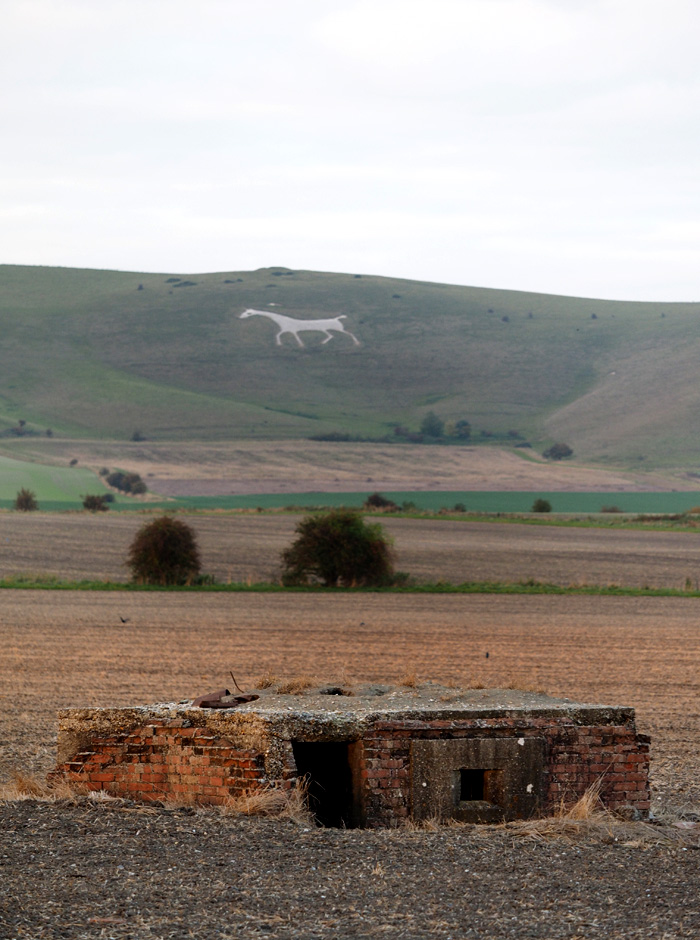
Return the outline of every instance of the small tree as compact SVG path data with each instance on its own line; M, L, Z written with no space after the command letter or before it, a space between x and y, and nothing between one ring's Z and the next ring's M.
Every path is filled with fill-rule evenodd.
M548 513L552 511L552 507L550 502L543 498L539 498L534 501L530 512L537 513Z
M82 504L84 509L92 512L107 511L108 509L106 495L91 495L89 494L82 497Z
M38 505L35 493L27 488L23 488L16 494L16 498L14 504L14 509L20 511L33 511L38 509Z
M465 440L469 439L471 435L471 423L465 419L460 419L455 424L455 436L460 439Z
M168 516L161 516L144 525L140 528L130 546L128 561L134 582L165 585L187 584L197 577L201 568L200 556L194 532L186 523Z
M546 459L557 460L564 459L573 455L573 451L570 446L561 442L560 442L554 444L542 453Z
M428 437L439 438L443 438L445 428L443 420L434 412L430 410L424 417L421 423L420 429L423 434Z
M306 516L296 527L298 537L291 546L282 552L283 578L285 584L305 584L314 579L320 580L325 586L374 586L391 583L393 573L393 553L390 540L379 524L366 523L356 511L341 509L322 514Z
M382 494L375 492L368 497L363 504L363 508L370 509L376 509L394 511L398 510L398 505L393 501L383 496Z

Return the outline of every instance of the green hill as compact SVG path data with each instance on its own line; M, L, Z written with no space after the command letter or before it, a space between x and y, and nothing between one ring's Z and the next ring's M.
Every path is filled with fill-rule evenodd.
M554 440L566 440L583 459L621 463L645 460L647 465L690 465L700 460L700 384L696 379L700 348L700 304L627 303L455 286L376 277L270 268L251 272L175 275L0 265L0 430L25 420L24 431L112 439L129 439L136 430L152 439L292 438L337 432L361 436L386 436L399 424L415 431L430 409L446 421L470 420L477 441L483 429L501 439L514 429L539 448ZM345 315L344 325L361 340L359 347L341 333L323 345L324 334L303 332L304 349L288 334L275 346L276 325L263 317L239 318L247 307L308 319Z

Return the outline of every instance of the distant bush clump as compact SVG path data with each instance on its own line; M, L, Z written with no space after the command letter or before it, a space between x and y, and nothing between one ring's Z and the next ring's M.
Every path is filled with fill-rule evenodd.
M393 576L393 553L390 540L378 524L366 523L356 511L340 509L323 514L306 516L296 527L297 537L291 546L282 552L283 582L288 585L307 584L316 580L327 586L378 586L391 584Z
M564 459L573 455L573 450L569 445L560 442L554 444L542 453L546 459L557 460Z
M444 437L445 427L444 421L433 411L429 411L424 417L421 423L420 430L423 435L438 439Z
M105 495L95 495L89 494L82 497L82 504L84 509L92 512L107 511L108 509L107 500Z
M363 508L370 509L376 509L392 511L397 511L399 508L395 502L385 497L376 491L368 497L363 504Z
M551 503L547 500L543 498L539 498L534 501L530 512L537 513L548 513L552 511L552 507Z
M14 505L14 509L20 511L33 511L38 509L38 505L35 492L23 487L16 495Z
M106 476L106 482L111 486L125 493L132 495L139 495L147 492L147 486L138 473L125 473L121 471L115 471Z
M622 513L623 511L621 508L615 505L602 505L600 511L602 513Z
M200 557L195 535L192 529L185 523L169 516L161 516L140 528L130 546L128 564L134 581L138 583L166 585L191 584L199 575L201 566Z

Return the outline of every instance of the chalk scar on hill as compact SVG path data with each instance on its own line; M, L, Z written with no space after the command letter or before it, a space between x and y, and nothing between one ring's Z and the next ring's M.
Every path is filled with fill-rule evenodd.
M323 332L326 336L321 345L328 343L333 337L333 332L342 333L350 337L355 345L361 345L355 335L345 328L341 321L346 318L346 314L331 318L307 320L290 317L270 311L266 311L254 309L247 309L238 317L243 319L253 316L261 316L272 320L278 327L278 331L275 337L275 342L277 346L282 346L281 337L287 333L293 335L299 346L303 348L304 344L298 334L302 332Z

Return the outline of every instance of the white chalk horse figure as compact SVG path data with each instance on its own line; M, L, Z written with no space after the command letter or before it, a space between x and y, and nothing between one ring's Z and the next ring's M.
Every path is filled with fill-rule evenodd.
M304 331L324 332L327 338L322 341L321 346L333 339L332 332L339 332L350 336L356 345L361 344L350 331L346 330L341 320L346 319L345 314L334 318L306 320L289 317L270 311L265 311L253 309L248 309L240 314L240 318L247 318L251 316L262 316L268 318L278 325L279 330L275 338L276 345L282 345L281 338L285 333L293 334L300 347L305 346L298 334Z

